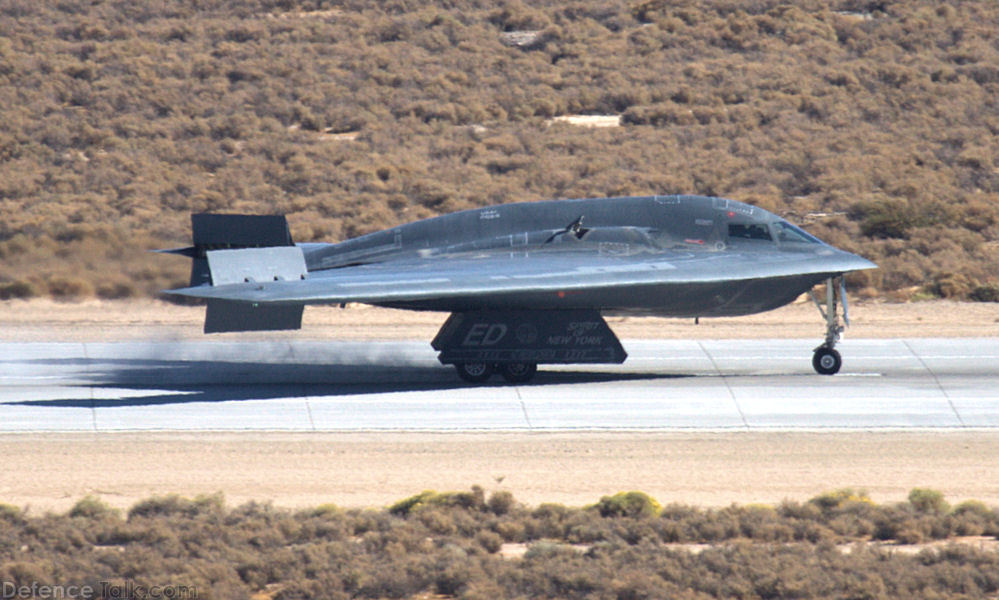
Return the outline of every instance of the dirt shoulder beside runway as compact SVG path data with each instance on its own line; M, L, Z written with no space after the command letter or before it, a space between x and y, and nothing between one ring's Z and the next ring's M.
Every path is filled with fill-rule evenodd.
M31 511L64 511L85 494L93 494L122 509L152 495L175 493L187 496L223 492L230 505L256 499L291 508L333 503L342 506L383 506L423 490L465 490L475 483L489 490L510 490L519 501L534 505L547 501L582 506L621 490L644 490L664 504L674 502L705 506L806 500L828 490L849 487L866 489L876 502L903 501L914 486L940 489L952 503L971 498L999 506L999 471L993 467L999 452L999 432L895 433L503 433L161 433L15 434L0 436L0 502L31 507Z
M148 339L205 339L201 331L205 308L179 306L159 301L92 301L77 303L61 303L48 300L0 302L0 341L106 341ZM863 303L851 307L852 325L846 336L861 338L999 336L999 303L962 303L944 300L901 304ZM696 326L692 320L621 317L607 319L620 338L711 339L738 338L823 338L824 325L814 305L809 302L800 302L771 312L736 318L704 319ZM431 339L447 317L442 313L419 313L349 304L346 309L330 307L307 307L302 330L293 332L217 334L208 339L273 339L277 337L324 339Z

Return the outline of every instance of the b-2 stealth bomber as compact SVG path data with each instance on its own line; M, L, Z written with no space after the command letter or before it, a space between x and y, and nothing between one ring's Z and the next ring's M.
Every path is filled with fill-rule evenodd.
M628 356L603 318L606 314L699 318L746 315L779 308L825 281L825 298L815 300L826 321L826 339L814 350L813 365L818 374L838 373L842 360L835 347L842 331L839 306L848 324L844 273L877 267L872 262L829 245L769 211L728 199L685 195L561 200L508 204L463 211L413 222L338 243L294 243L284 216L193 214L193 247L165 251L193 258L190 286L167 293L207 299L206 332L300 329L304 305L359 303L402 309L451 312L432 344L442 363L454 365L462 379L481 383L497 373L511 383L531 380L539 364L620 363Z

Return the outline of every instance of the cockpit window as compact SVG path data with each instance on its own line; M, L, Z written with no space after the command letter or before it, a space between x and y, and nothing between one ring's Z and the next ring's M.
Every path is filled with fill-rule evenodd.
M821 243L821 241L799 228L785 221L779 221L774 224L777 235L778 241L782 243Z
M729 239L746 239L772 241L769 229L765 224L742 224L730 223L728 226Z

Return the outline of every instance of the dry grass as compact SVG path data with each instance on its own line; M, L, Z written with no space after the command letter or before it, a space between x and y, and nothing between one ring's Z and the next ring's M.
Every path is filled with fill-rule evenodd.
M7 541L0 549L0 579L14 587L51 584L96 586L101 582L183 586L197 597L319 598L452 598L459 597L522 598L663 597L692 598L826 598L839 596L896 598L989 597L999 591L999 555L981 540L999 534L999 510L971 502L945 514L930 514L911 503L880 505L867 501L826 507L815 499L770 506L733 504L719 510L674 503L660 509L654 500L638 490L613 496L638 500L652 510L603 513L605 497L598 505L579 508L547 503L531 508L513 500L499 513L483 488L474 485L469 492L422 493L396 503L389 510L345 510L329 504L293 511L253 502L229 508L222 494L148 497L131 506L126 515L91 495L78 500L66 515L39 514L0 504L0 525ZM921 536L946 542L910 551L904 538ZM515 561L503 542L525 544L524 553ZM871 543L871 535L892 545ZM959 533L972 527L978 534Z
M811 213L839 215L808 226L820 237L879 262L882 270L852 277L866 297L999 299L999 141L994 98L999 97L999 50L992 41L999 5L983 1L802 4L718 0L702 3L505 2L500 5L460 2L413 5L349 2L328 11L308 2L211 0L192 7L149 1L129 8L53 1L8 3L0 8L0 196L0 297L145 297L184 280L183 260L145 255L144 249L185 245L190 211L287 213L296 239L333 241L443 212L510 201L681 192L732 196L798 220ZM548 126L549 119L574 120L576 115L621 115L619 127Z

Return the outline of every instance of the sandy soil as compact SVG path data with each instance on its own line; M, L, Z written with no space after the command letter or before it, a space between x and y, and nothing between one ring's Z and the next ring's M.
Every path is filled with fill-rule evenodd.
M268 500L279 506L304 507L332 503L343 506L383 506L423 490L466 490L475 483L489 490L510 490L518 500L533 505L548 501L580 506L595 502L603 495L625 490L643 490L664 503L676 502L719 507L735 502L775 504L786 498L803 501L827 490L849 487L866 489L876 502L903 501L914 486L940 489L951 502L972 498L999 505L999 470L993 467L999 451L999 432L938 433L481 433L457 434L405 433L204 433L29 434L0 436L0 502L30 506L33 511L64 511L85 494L93 494L122 509L149 495L173 493L189 496L223 491L229 504Z
M560 115L547 120L546 124L563 123L579 126L596 128L617 127L621 126L621 115Z
M158 301L137 301L62 303L45 300L0 302L0 341L101 341L147 339L205 339L201 330L205 308L180 306ZM999 303L967 303L934 301L902 304L866 303L851 306L852 325L845 335L858 338L999 336ZM624 317L610 317L608 321L620 338L711 339L734 338L823 338L825 325L812 302L802 301L771 312L739 318L702 319L698 326L691 320ZM441 313L422 313L377 308L361 305L350 305L345 309L330 307L307 307L302 330L293 332L217 334L207 339L272 339L286 337L313 339L432 339L448 315Z

